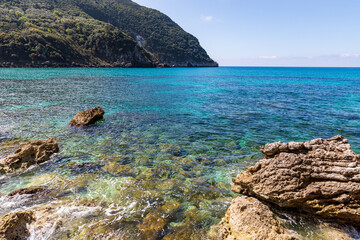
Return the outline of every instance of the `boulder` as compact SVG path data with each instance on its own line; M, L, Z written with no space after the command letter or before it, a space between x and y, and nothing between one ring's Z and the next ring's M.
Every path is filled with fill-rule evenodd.
M21 239L26 239L30 234L27 228L27 224L29 224L33 221L34 221L33 213L31 212L17 212L15 213L11 213L7 214L0 218L0 239L8 240Z
M360 226L360 156L352 151L350 145L346 139L342 136L336 136L327 140L321 139L316 139L306 142L297 142L283 143L279 142L265 145L260 151L266 156L252 167L247 168L245 172L239 174L232 182L231 187L234 192L254 197L260 200L277 205L282 208L295 208L299 210L325 218L331 219Z
M76 114L73 119L69 122L69 125L76 127L81 127L90 125L95 123L103 118L105 112L104 111L100 106L97 107L82 111Z
M12 154L6 156L0 160L0 173L12 173L21 170L25 169L35 164L39 164L45 162L49 160L51 155L55 153L59 152L58 142L53 138L49 138L46 140L40 140L32 141L18 149Z
M360 238L357 231L352 227L337 223L336 221L325 221L308 214L303 214L296 211L291 211L288 209L283 209L271 204L263 202L255 198L243 196L233 200L225 216L219 224L212 227L208 234L209 239L214 240L302 240L311 240L315 239L328 240L355 240Z
M258 200L251 197L241 196L243 197L238 197L233 200L231 205L227 211L225 216L217 227L221 230L217 231L218 236L212 236L211 239L236 240L299 240L298 235L284 227L283 223L277 219L275 215L269 207Z

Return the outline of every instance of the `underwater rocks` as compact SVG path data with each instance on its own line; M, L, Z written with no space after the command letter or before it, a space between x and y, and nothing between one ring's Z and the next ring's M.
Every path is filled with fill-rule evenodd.
M140 230L141 234L141 239L152 239L156 240L161 238L161 234L164 233L164 230L176 213L179 211L180 203L176 202L166 202L165 204L160 207L158 209L148 213L142 221L142 222L138 224L138 229Z
M0 239L8 240L21 239L26 239L30 234L27 228L27 224L30 224L33 220L34 222L34 217L32 212L18 212L14 213L11 213L7 214L0 218Z
M4 157L4 158L0 159L0 173L13 173L19 170L23 170L35 164L39 164L45 162L49 160L51 155L55 153L59 152L58 142L53 138L49 138L46 140L40 140L32 141L23 146L15 151L14 153Z
M71 121L70 120L69 125L76 127L78 127L87 126L95 123L103 118L105 112L104 111L100 106L93 108L87 110L81 111L75 115Z
M274 143L266 145L260 149L267 156L255 165L250 167L233 179L232 188L234 192L254 197L277 205L286 208L295 208L326 218L337 219L344 222L355 223L360 224L360 156L350 150L350 143L340 135L326 140L316 139L302 143Z
M44 187L32 187L28 188L23 188L15 190L8 194L9 198L10 197L17 195L31 195L40 194L48 191L48 189Z
M307 239L309 238L298 235L285 224L285 217L291 220L287 222L294 222L311 226L311 229L328 229L327 233L321 232L321 239L343 239L355 239L344 227L351 227L356 233L359 228L360 220L360 156L350 150L351 146L343 136L336 136L329 139L316 139L306 142L275 143L267 144L259 149L266 156L256 164L234 178L230 188L235 192L246 195L235 199L220 224L214 227L210 233L215 232L220 239L234 240L241 239ZM300 214L304 216L301 221L291 219L300 218Z

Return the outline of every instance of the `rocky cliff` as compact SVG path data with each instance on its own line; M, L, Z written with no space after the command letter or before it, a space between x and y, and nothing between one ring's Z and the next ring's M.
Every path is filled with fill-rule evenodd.
M187 33L167 16L155 10L143 7L129 0L104 0L100 1L70 0L59 1L55 0L30 0L26 1L14 0L0 0L0 66L7 67L15 66L26 67L34 66L39 67L124 67L189 66L218 66L215 62L210 58L194 36Z

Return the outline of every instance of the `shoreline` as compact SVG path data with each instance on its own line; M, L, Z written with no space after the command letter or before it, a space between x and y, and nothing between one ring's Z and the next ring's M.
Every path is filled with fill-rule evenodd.
M5 63L0 63L0 68L25 68L23 69L32 68L211 68L217 68L220 66L216 63L217 64L193 64L189 63L186 65L179 64L177 65L171 65L160 63L161 64L147 65L140 64L138 65L134 65L130 63L126 64L75 64L77 63L68 64L64 63L60 64L51 63L49 64L45 63L41 64L23 64Z

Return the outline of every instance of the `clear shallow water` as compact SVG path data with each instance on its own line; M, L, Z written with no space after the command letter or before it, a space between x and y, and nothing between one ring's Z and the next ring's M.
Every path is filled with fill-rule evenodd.
M61 151L52 161L20 175L3 178L0 183L0 192L4 194L21 187L44 185L63 190L70 209L77 205L84 214L82 201L91 201L90 218L85 214L81 216L82 222L67 226L56 230L52 236L67 239L61 233L71 229L72 234L87 233L86 225L98 230L97 234L112 232L113 236L139 236L144 226L140 224L147 216L170 215L165 230L159 236L174 233L185 232L197 239L213 224L220 220L234 195L229 191L231 178L247 166L251 165L260 158L259 146L272 141L303 141L318 137L327 138L341 133L347 138L356 152L360 153L360 69L354 68L224 68L180 69L0 69L0 156L10 152L21 143L29 140L55 137L59 142ZM99 105L106 111L105 119L92 127L80 129L71 128L66 125L78 111ZM1 197L8 207L0 210L1 214L20 208L18 204L10 204L11 200ZM175 204L178 208L170 213L169 204ZM32 231L39 239L42 231ZM99 206L103 210L95 211Z

